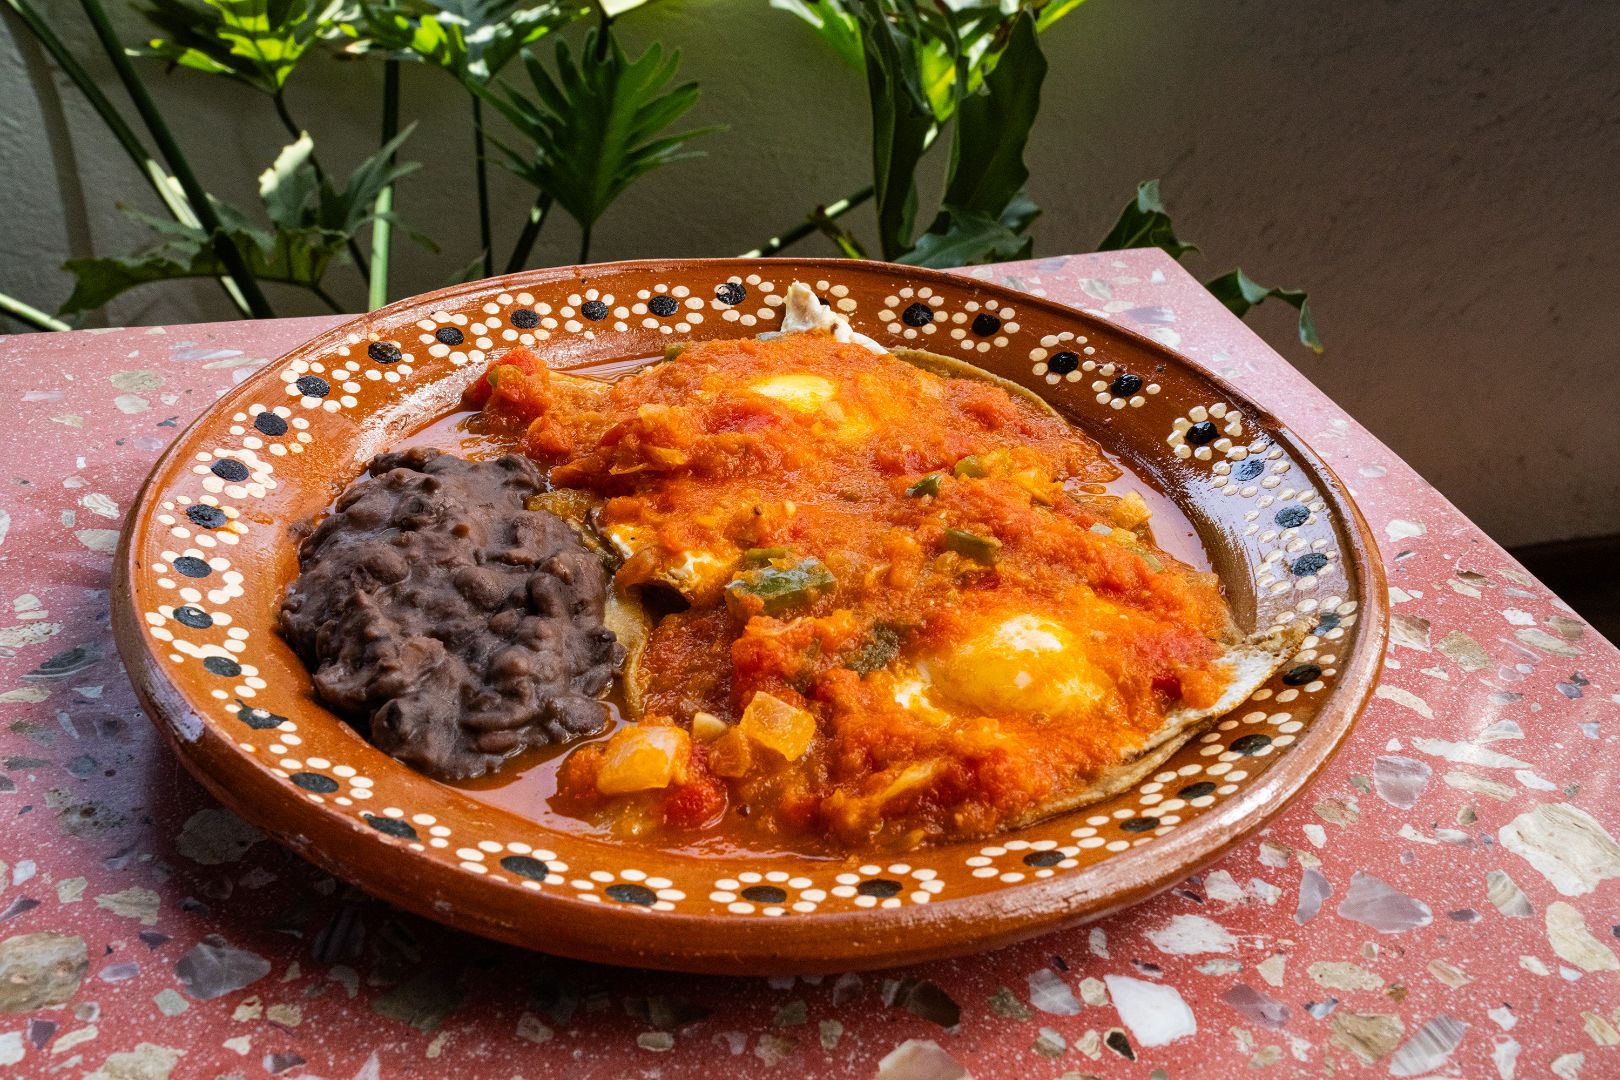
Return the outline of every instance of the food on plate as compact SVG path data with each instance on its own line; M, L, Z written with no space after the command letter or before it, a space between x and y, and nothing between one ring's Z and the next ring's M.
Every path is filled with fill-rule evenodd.
M1280 640L1244 640L1213 576L1183 564L1153 543L1145 501L1103 492L1119 473L1098 448L1028 391L946 357L884 351L798 284L788 293L781 332L756 339L701 340L668 350L666 359L610 383L548 370L543 358L521 347L498 356L465 396L484 426L546 469L527 502L536 514L566 520L613 570L609 614L627 652L621 675L624 724L568 753L558 773L555 805L617 835L662 838L738 833L769 844L904 849L933 841L991 835L1110 795L1140 780L1214 717L1232 708L1274 671L1286 649Z
M339 496L332 511L299 546L300 573L286 592L280 615L280 631L310 668L317 696L366 732L379 748L432 775L449 778L478 777L523 748L599 732L609 715L597 696L608 687L625 653L603 621L609 583L602 562L561 518L525 507L528 499L546 490L543 473L530 459L513 454L475 462L420 447L376 457L363 477Z

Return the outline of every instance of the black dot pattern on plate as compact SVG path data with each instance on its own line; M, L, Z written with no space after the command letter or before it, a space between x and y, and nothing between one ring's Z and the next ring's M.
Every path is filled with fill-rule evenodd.
M173 610L173 616L175 620L188 627L195 629L209 629L213 624L212 615L199 608L191 605L185 605Z
M200 559L192 556L182 556L174 560L172 566L178 573L191 578L204 578L211 575L212 569L207 563Z
M588 321L600 321L606 317L609 310L606 304L599 300L590 300L581 305L581 313Z
M1052 867L1063 861L1065 857L1061 851L1055 850L1030 851L1023 858L1023 862L1028 866L1040 868Z
M1321 634L1336 628L1341 624L1342 620L1338 614L1334 613L1328 613L1321 616L1316 626L1312 632L1316 634Z
M879 899L886 899L896 896L902 889L901 883L890 879L872 878L860 882L856 889L858 894Z
M1143 381L1140 376L1127 372L1123 372L1116 376L1109 386L1109 392L1115 396L1126 397L1136 394L1143 387Z
M1002 321L997 317L990 314L981 312L974 319L972 323L972 330L975 335L982 337L993 335L1001 329Z
M240 482L249 478L250 472L246 465L240 461L232 458L223 458L214 462L210 467L210 471L216 476L228 482Z
M1184 799L1192 799L1204 797L1214 794L1216 790L1216 784L1209 781L1202 781L1184 786L1178 791L1177 797Z
M902 313L901 319L908 325L914 327L920 327L928 324L933 321L934 315L933 309L928 303L912 303Z
M254 426L260 433L272 437L278 437L286 434L288 430L288 422L279 415L265 410L254 417Z
M455 346L463 344L465 339L463 332L458 328L451 326L444 326L435 331L434 337L439 343L449 346Z
M378 831L394 838L414 840L418 838L418 833L412 825L402 820L371 814L363 814L362 819L370 826Z
M1047 361L1048 371L1058 375L1066 375L1077 370L1080 363L1080 356L1073 351L1065 350L1054 355Z
M1313 664L1302 664L1291 669L1283 675L1282 680L1285 684L1292 686L1304 685L1316 680L1321 676L1321 669Z
M306 375L299 378L295 384L300 393L307 397L324 398L330 393L330 386L325 379L312 375Z
M631 883L616 883L605 888L604 893L612 899L619 902L641 906L650 906L654 904L657 898L653 890L644 885Z
M187 516L192 522L200 527L214 529L222 527L228 522L228 518L224 511L216 506L204 504L197 504L187 508Z
M533 309L521 308L512 312L510 319L513 325L520 329L532 329L538 326L540 321L539 315Z
M785 902L787 898L786 892L779 887L767 885L755 885L742 890L740 894L742 898L753 902L767 904L780 904Z
M1325 555L1317 552L1310 552L1299 557L1292 565L1292 573L1298 576L1308 576L1316 574L1328 565L1328 560Z
M747 288L739 282L725 282L716 287L715 296L720 302L730 306L735 306L743 302L747 295Z
M403 355L398 345L393 342L380 340L370 343L367 349L368 356L374 361L384 364L391 364L400 361Z
M269 730L277 728L282 724L287 722L287 718L264 710L254 708L238 700L237 718L243 723L254 730Z
M673 297L663 294L652 297L648 302L648 310L654 315L662 318L674 315L677 311L679 305Z
M241 674L241 666L229 657L217 656L207 656L203 660L203 666L207 671L223 677L234 678Z
M1239 463L1233 470L1234 477L1240 481L1248 481L1257 478L1264 472L1265 466L1263 460L1256 458L1249 458Z
M1196 446L1204 445L1215 440L1219 432L1214 424L1207 420L1192 425L1186 432L1184 437L1189 444Z
M321 774L306 771L294 773L290 776L290 780L297 786L304 790L314 793L327 794L337 791L339 787L338 782L330 777Z
M514 855L504 856L500 861L501 867L514 875L536 881L544 881L550 871L549 866L543 861L527 855Z
M1120 828L1124 831L1134 833L1146 832L1159 826L1160 819L1153 817L1133 817L1122 822Z
M1247 756L1260 753L1271 746L1272 741L1269 736L1262 734L1251 734L1243 736L1236 740L1230 745L1230 749L1234 752Z
M1281 508L1276 512L1274 520L1280 526L1284 528L1295 528L1305 523L1309 516L1309 511L1305 506L1298 504L1290 504Z

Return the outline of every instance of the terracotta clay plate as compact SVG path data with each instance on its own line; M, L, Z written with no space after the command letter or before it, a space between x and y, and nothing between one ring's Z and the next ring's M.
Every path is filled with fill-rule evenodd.
M1182 357L1095 317L968 277L851 260L680 260L545 270L465 285L364 315L292 351L227 395L170 448L145 486L124 534L113 613L120 652L144 704L189 768L224 803L322 867L406 908L470 931L552 953L600 961L704 972L821 972L890 965L974 951L1096 917L1172 885L1276 814L1323 766L1368 698L1385 638L1385 584L1365 522L1322 461L1257 405ZM532 345L555 369L597 368L660 354L668 341L757 334L780 323L782 295L801 280L876 341L960 357L1036 391L1162 496L1155 534L1197 551L1220 576L1244 632L1291 624L1308 634L1266 686L1134 788L1105 802L989 840L847 859L638 846L606 840L494 790L442 785L383 755L314 699L309 674L274 630L278 604L296 565L294 526L319 514L371 457L448 413L488 359L517 344Z

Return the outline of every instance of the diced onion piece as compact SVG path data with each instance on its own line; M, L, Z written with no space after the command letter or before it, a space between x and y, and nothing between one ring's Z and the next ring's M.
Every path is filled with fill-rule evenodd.
M624 727L614 734L607 743L596 781L598 791L605 795L617 795L668 787L689 757L690 743L685 730L662 724Z
M698 711L693 714L691 721L691 733L693 738L700 742L706 743L711 742L723 735L729 730L729 725L725 721L711 713L704 711Z
M1151 517L1151 510L1141 495L1135 491L1129 491L1119 499L1113 508L1113 516L1115 524L1124 529L1134 530L1147 523Z
M763 691L755 693L744 711L739 727L752 741L790 761L796 760L807 751L816 731L815 719L809 712L791 705Z
M742 777L748 773L753 763L753 753L747 736L737 728L732 728L709 745L708 760L709 770L718 776L734 779Z

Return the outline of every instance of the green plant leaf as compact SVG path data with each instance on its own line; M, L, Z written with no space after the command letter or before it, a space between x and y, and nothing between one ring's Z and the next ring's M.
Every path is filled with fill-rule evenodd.
M1051 0L1051 2L1038 6L1037 25L1037 30L1042 32L1080 6L1083 0Z
M1014 19L999 63L988 75L980 89L964 96L957 110L949 174L943 202L953 212L975 211L996 218L1023 189L1030 175L1023 156L1040 104L1040 92L1048 66L1037 38L1034 17L1022 13Z
M707 128L662 134L695 104L699 90L694 82L669 87L679 68L679 52L667 54L656 43L632 61L609 32L604 40L593 27L584 43L582 62L577 62L565 42L557 42L554 77L532 53L522 57L536 95L531 99L503 82L500 96L486 89L480 92L534 147L521 152L496 141L512 170L549 195L584 228L592 226L632 182L653 169L698 154L686 148L689 141L717 129Z
M857 70L864 70L864 55L859 25L845 5L837 0L770 0L772 7L793 14L811 26L826 45L847 64Z
M997 219L978 211L948 212L946 228L942 231L929 231L920 237L914 249L900 256L896 261L910 265L938 268L948 268L1029 257L1031 245L1029 238L1014 231Z
M1320 355L1324 348L1318 334L1307 293L1303 290L1265 287L1250 278L1240 269L1235 269L1205 283L1205 287L1230 310L1241 318L1255 306L1270 298L1274 298L1290 305L1298 311L1298 334L1300 342Z
M392 3L361 2L353 16L343 24L344 32L354 39L350 52L382 51L396 58L414 60L445 70L463 83L485 85L527 46L591 12L589 4L556 0L537 3L532 0L396 0Z
M413 124L357 166L341 190L317 174L313 166L314 143L306 133L281 150L273 164L259 176L259 197L271 227L267 228L236 207L216 199L209 200L224 233L256 279L307 288L331 304L322 284L326 271L353 238L375 219L375 196L381 188L420 167L414 162L390 161L413 131ZM121 206L126 215L148 227L158 243L134 256L70 259L63 267L75 275L75 288L61 310L66 313L95 309L131 288L157 281L218 276L225 272L210 233L198 227L155 217Z
M922 88L917 56L911 44L922 31L922 21L913 0L900 0L901 18L892 22L877 3L863 4L858 13L862 37L871 110L874 186L880 248L884 259L893 260L911 248L917 205L916 170L925 150L931 129L935 126L934 114Z
M1160 197L1159 180L1141 181L1133 199L1125 205L1112 229L1097 245L1096 251L1120 250L1141 247L1159 247L1178 260L1187 252L1198 250L1197 246L1180 240L1175 234L1173 224Z
M226 75L271 95L280 91L303 55L320 41L335 36L346 4L335 0L140 0L136 8L161 35L149 41L145 48L130 50L133 55L163 58L178 66L207 73Z

